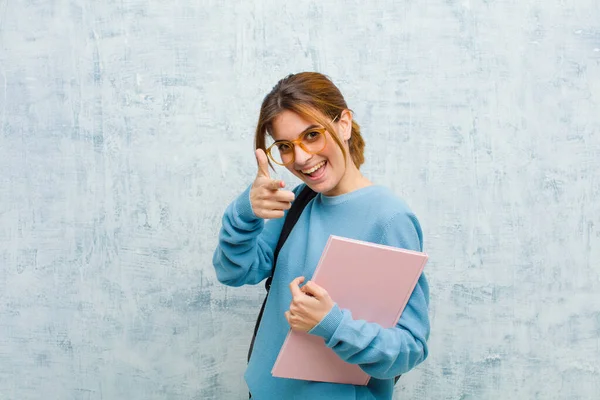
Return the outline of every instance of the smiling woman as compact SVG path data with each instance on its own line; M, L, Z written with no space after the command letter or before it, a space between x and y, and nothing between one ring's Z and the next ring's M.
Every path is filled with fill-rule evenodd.
M225 211L213 262L219 281L231 287L258 283L268 278L273 279L253 345L245 377L253 399L391 399L396 376L406 373L424 361L428 354L427 342L430 330L428 314L429 288L425 275L421 276L397 325L386 330L377 324L354 319L348 310L341 309L323 288L310 281L329 236L334 235L413 250L422 251L422 231L419 222L406 203L385 187L374 184L360 172L365 144L359 127L338 88L324 75L312 71L288 76L281 80L264 99L257 124L255 142L258 171L255 180ZM318 336L344 361L358 365L372 377L367 386L359 386L276 378L270 372L290 327ZM276 247L287 215L295 198L308 190L315 194L305 206L281 251L276 254ZM304 182L291 190L285 190L284 182L270 178L269 167L272 162L284 167ZM272 274L275 260L278 273Z
M364 150L365 144L360 132L360 127L354 120L340 91L328 78L321 74L308 72L289 76L279 82L266 97L262 105L255 137L256 148L266 150L266 137L272 138L276 143L284 141L285 160L279 161L274 155L273 149L282 147L270 146L268 153L272 161L285 166L293 173L308 184L315 191L330 195L341 193L355 189L368 183L358 170L364 161ZM326 179L309 179L301 172L303 167L314 167L316 162L325 162L324 167L329 169ZM301 145L307 140L301 140L299 136L318 134L319 146ZM315 154L332 158L319 161ZM350 154L353 163L348 163L348 153ZM342 184L338 189L337 184Z

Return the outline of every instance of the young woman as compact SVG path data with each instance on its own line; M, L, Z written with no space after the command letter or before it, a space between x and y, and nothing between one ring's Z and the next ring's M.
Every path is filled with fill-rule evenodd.
M295 198L306 185L318 193L305 208L277 258L277 272L274 276L245 377L253 399L261 400L272 399L391 399L395 377L410 370L426 359L428 353L427 342L430 330L428 314L429 290L425 275L421 276L398 323L394 328L384 329L377 324L353 319L351 313L337 306L326 290L310 281L329 236L335 235L413 250L422 251L422 231L417 219L404 202L388 189L370 182L359 170L363 160L364 143L359 128L338 88L325 76L317 73L300 73L283 78L263 100L255 137L258 170L255 180L225 211L213 261L219 281L229 286L255 285L271 275L274 253L285 216ZM359 386L277 378L273 377L270 372L290 327L322 337L341 359L358 365L372 377L367 386ZM269 169L272 162L283 166L304 182L291 191L285 190L285 183L270 178Z

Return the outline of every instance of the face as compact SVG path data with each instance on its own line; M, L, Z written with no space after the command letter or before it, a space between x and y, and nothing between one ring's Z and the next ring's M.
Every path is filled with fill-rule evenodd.
M341 150L331 135L336 133L325 132L326 145L323 150L315 154L306 153L299 145L294 145L294 162L285 167L315 191L331 196L338 195L344 193L344 186L346 174L348 168ZM295 140L310 127L321 127L318 123L307 120L292 111L285 110L276 117L272 123L273 135L273 140ZM347 144L351 134L351 118L350 113L346 111L332 124L336 130L339 138L345 144L349 162L351 162Z

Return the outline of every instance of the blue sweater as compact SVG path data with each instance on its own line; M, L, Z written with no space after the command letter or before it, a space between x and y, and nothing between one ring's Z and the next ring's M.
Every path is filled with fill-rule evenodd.
M357 364L372 377L367 386L359 386L286 379L273 377L270 372L289 329L284 313L289 309L291 295L288 285L296 276L305 276L307 281L311 278L330 234L414 250L422 252L422 233L418 221L406 204L385 187L374 185L332 198L319 193L306 207L279 254L277 268L245 377L254 400L282 399L345 399L392 399L394 376L407 372L423 361L428 355L427 342L430 330L428 314L429 290L425 275L421 276L396 327L385 330L376 324L353 319L349 311L340 309L336 304L330 313L309 333L323 337L327 345L346 362ZM270 275L274 252L283 224L284 218L266 221L255 216L250 205L249 186L227 209L223 217L218 246L212 259L219 281L230 286L259 283ZM300 184L294 191L298 195L304 185Z

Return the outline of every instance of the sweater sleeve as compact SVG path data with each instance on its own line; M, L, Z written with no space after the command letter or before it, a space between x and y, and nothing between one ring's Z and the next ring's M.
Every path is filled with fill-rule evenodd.
M217 247L213 255L213 262L218 280L225 285L234 286L241 286L245 284L257 284L270 275L273 263L273 254L284 222L284 218L265 221L254 214L250 201L250 185L243 193L228 206L222 219L222 226L219 233L219 239Z
M422 273L396 326L392 328L384 329L380 325L362 320L354 320L348 310L340 309L337 303L332 309L309 333L323 337L327 346L333 349L340 358L347 362L359 365L364 372L377 379L389 379L409 371L425 360L428 354L427 341L429 337L430 327L428 312L429 300L429 287L424 275ZM381 243L411 250L422 251L422 235L419 223L414 215L407 212L395 216L384 230Z

